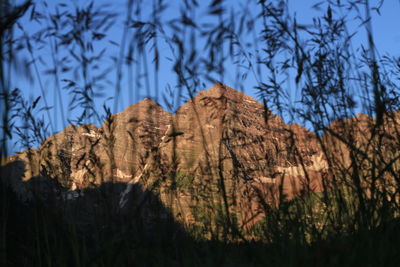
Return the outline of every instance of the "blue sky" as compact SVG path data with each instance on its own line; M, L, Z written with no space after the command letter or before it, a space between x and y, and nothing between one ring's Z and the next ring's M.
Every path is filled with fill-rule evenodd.
M104 9L119 14L114 25L107 33L105 38L95 43L93 54L99 53L102 49L106 49L105 55L100 67L92 71L93 76L107 70L103 75L109 80L94 88L95 92L103 94L94 98L94 104L99 113L104 115L102 108L103 104L109 106L112 112L122 112L128 105L133 104L148 96L153 98L168 110L172 111L187 99L187 94L183 93L183 98L178 97L177 79L172 69L173 66L170 61L173 56L169 45L159 39L160 65L158 76L154 76L152 60L154 52L149 46L145 47L150 75L147 84L144 76L140 87L135 87L129 79L128 70L125 66L122 70L121 89L118 105L114 107L117 63L112 61L112 57L118 57L121 48L112 43L121 43L124 27L123 22L126 17L126 1L122 0L112 1L95 1L95 7L104 4L110 5ZM72 99L69 91L61 89L67 84L62 79L74 79L72 71L62 74L56 82L53 75L46 75L45 71L51 69L53 65L52 51L48 43L44 43L42 47L35 47L33 56L36 60L38 71L38 76L31 64L29 69L30 75L22 75L18 72L14 72L11 86L20 88L26 98L32 102L39 96L43 96L38 105L44 107L44 97L49 105L53 107L48 113L44 111L36 113L48 123L50 116L53 123L49 133L60 131L69 123L67 119L73 121L80 113L81 109L69 110L68 107ZM377 11L372 11L372 23L376 46L380 56L387 55L400 56L400 31L398 27L400 23L400 1L385 1L380 9L380 16ZM311 7L318 1L306 0L289 0L289 12L296 17L298 24L308 25L312 23L312 18L323 15L326 11L327 5L325 0L319 12ZM256 97L256 90L257 80L251 72L243 79L239 81L235 78L236 67L230 67L232 62L227 61L223 83L239 89L252 96ZM364 28L359 28L360 21L354 12L347 17L349 32L358 31L353 40L353 47L356 51L366 39L366 33ZM255 17L260 10L255 1L233 0L225 2L227 10L249 10L249 16ZM56 4L63 2L68 3L67 7L59 7L60 10L77 6L87 6L88 1L48 1L48 6L43 5L43 1L36 1L36 10L45 15L54 11ZM191 19L199 23L210 23L218 26L218 18L205 13L206 5L202 0L200 6ZM183 5L183 1L165 1L170 5L163 13L161 19L166 21L179 16ZM30 10L20 23L28 35L32 35L44 26L29 20ZM141 8L144 15L140 19L144 21L151 19L149 15L152 9L152 1L143 1ZM293 94L293 98L298 97L295 88L294 77L287 80L287 93ZM195 45L200 58L203 54L206 40L199 39ZM202 78L200 88L195 88L196 91L206 89L212 85L211 81ZM22 63L25 57L29 62L31 55L22 51L19 55ZM10 142L10 153L17 151L21 148L12 144L15 139ZM67 53L61 50L58 55L60 60ZM156 94L155 85L155 80L158 81L159 94ZM219 76L211 73L211 77L219 81ZM378 5L379 1L370 1L372 6ZM90 122L99 125L99 120L94 119ZM173 102L171 107L166 103L164 99ZM166 35L171 33L166 25ZM168 87L172 92L172 96L168 94ZM262 25L255 25L257 30ZM250 40L243 39L244 44ZM334 17L341 14L334 13ZM184 44L189 46L189 41ZM245 38L251 38L250 34ZM76 66L76 62L70 64ZM163 99L162 94L166 95Z

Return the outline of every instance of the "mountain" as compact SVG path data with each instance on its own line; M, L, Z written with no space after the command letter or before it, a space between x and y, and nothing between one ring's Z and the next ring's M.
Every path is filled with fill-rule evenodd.
M387 176L398 171L398 150L392 151L399 141L399 114L394 112L387 115L384 130L381 126L374 127L374 119L359 114L356 118L336 121L326 128L326 133L321 137L296 124L288 124L253 98L220 83L216 83L213 87L202 91L177 110L176 114L170 114L152 100L147 98L120 113L111 115L100 128L93 125L69 126L59 133L46 139L39 148L23 151L4 160L1 172L3 182L7 182L22 200L27 201L36 198L66 208L67 212L74 213L76 219L88 223L98 223L98 216L129 216L134 214L133 220L139 219L150 225L153 220L171 216L182 225L194 229L207 229L200 234L211 239L213 233L218 232L224 235L234 232L246 232L268 215L271 210L283 203L301 195L320 192L342 186L340 177L352 177L356 169L377 162L370 159L376 155L383 169L388 168L381 174ZM385 154L375 153L374 148L385 145ZM158 201L162 208L153 208ZM107 207L107 212L100 211Z
M400 141L400 111L392 111L384 114L381 124L374 118L361 113L352 118L346 120L342 119L335 121L327 128L322 140L322 148L325 152L326 159L329 164L330 179L330 183L338 186L347 184L351 190L355 191L359 200L365 198L369 201L373 211L379 207L378 203L390 203L397 206L400 200L400 196L398 191L400 179L399 175L400 167L400 153L399 149Z
M242 228L252 224L265 214L265 205L276 205L283 195L290 199L302 190L321 191L322 187L320 179L325 166L314 135L299 125L287 125L277 116L273 114L253 98L224 85L218 83L209 89L201 92L187 103L178 109L160 144L156 155L157 159L149 164L149 170L143 177L149 187L154 182L160 183L159 187L168 191L160 191L162 201L172 207L175 215L180 214L186 223L191 224L201 221L213 221L213 209L217 206L220 213L227 217L227 224L235 222ZM307 178L303 170L310 174ZM174 197L170 197L172 187Z

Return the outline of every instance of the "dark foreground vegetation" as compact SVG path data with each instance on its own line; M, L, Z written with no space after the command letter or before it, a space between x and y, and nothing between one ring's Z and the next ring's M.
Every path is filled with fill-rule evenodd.
M232 6L231 1L211 1L206 7L194 0L178 3L183 9L174 18L167 17L167 1L126 1L125 14L114 13L110 8L92 3L75 6L70 3L53 4L28 0L22 3L0 0L1 172L0 265L7 266L293 266L400 266L400 189L400 90L398 86L400 59L389 55L381 55L375 46L371 15L388 2L382 1L328 1L315 4L314 8L320 12L311 25L301 25L289 11L287 1L246 1L251 8ZM113 126L118 119L110 114L120 111L124 99L138 99L152 94L172 112L182 103L181 97L191 99L210 82L230 80L236 89L242 89L248 76L253 77L255 94L264 107L266 133L274 132L268 140L258 141L234 131L236 124L215 112L209 116L222 117L230 126L221 131L216 161L208 153L208 139L203 138L204 146L185 155L185 160L178 163L180 141L187 133L168 128L162 145L151 143L126 176L134 177L140 169L142 181L134 185L130 201L122 210L119 199L130 183L113 180L118 164L114 148L118 142ZM76 163L66 149L51 150L48 137L71 123L79 126L84 135L96 136L95 125L103 123L104 160L97 149L100 140L87 145L88 149ZM283 181L270 196L262 196L257 187L253 190L261 215L248 226L241 219L232 184L246 185L263 171L267 181ZM276 170L297 169L306 182L318 177L322 184L318 190L307 183L290 197L283 192L285 174ZM293 136L294 130L272 129L276 119L269 110L288 121L300 123L316 134L300 147ZM60 197L59 193L79 193L81 189L69 179L87 161L102 175L93 172L84 179L85 195L73 201ZM190 207L195 223L188 224L173 204L183 196L189 196L198 202ZM121 42L107 39L113 26L122 15L125 19L122 24ZM19 78L32 82L38 89L27 98L23 88L14 88ZM11 141L17 143L25 162L7 160ZM267 148L265 159L246 158L245 152L257 147ZM356 31L364 31L367 37L357 48L353 42ZM323 163L315 170L312 155L310 148L318 152ZM161 86L161 75L170 70L171 82ZM198 160L199 168L182 168L181 162L189 165ZM226 104L228 100L217 96L211 104ZM359 28L349 30L348 23L354 17ZM172 156L163 162L162 157L171 146ZM32 33L26 21L41 26ZM15 183L31 191L21 193ZM235 148L249 140L255 143ZM278 137L288 142L273 143ZM53 100L49 99L50 84ZM196 20L198 14L208 14ZM223 165L227 157L231 164ZM39 150L31 149L43 144Z
M400 235L400 224L398 220L393 220L375 229L364 229L344 234L333 234L309 243L302 242L300 238L293 237L290 233L306 226L304 222L283 221L289 229L284 232L274 233L278 235L273 243L262 240L252 240L236 242L213 240L195 239L182 229L181 225L170 218L157 221L150 228L137 218L127 217L120 218L116 216L103 218L101 222L93 223L83 231L81 226L70 216L62 215L45 203L39 201L23 205L15 193L2 187L2 199L6 201L2 211L2 225L6 230L2 236L3 247L2 254L2 266L130 266L134 265L161 266L326 266L353 266L361 264L365 266L397 266L400 261L398 246Z

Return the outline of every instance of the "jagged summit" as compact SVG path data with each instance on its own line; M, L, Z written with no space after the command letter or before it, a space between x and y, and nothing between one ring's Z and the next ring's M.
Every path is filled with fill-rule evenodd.
M218 99L219 98L224 97L229 99L238 100L242 100L255 101L253 102L261 105L257 100L243 92L239 91L219 82L216 82L213 86L206 90L204 90L200 91L196 97L210 97Z
M145 98L135 104L144 105L159 106L161 105L150 97L145 97Z
M265 110L265 107L254 98L246 94L221 83L217 81L212 87L200 91L191 99L177 109L176 114L177 118L185 114L194 112L198 114L193 117L203 118L202 121L208 120L207 116L211 115L214 116L216 112L220 114L228 112L239 113L245 113L249 114L254 112L262 117L266 114L271 115L270 111Z
M200 92L202 92L206 95L218 98L225 94L230 94L228 93L235 94L240 92L226 85L219 82L215 82L215 83L213 86L206 90Z
M177 108L177 111L180 110L188 104L190 103L199 102L203 101L206 98L211 98L215 100L222 100L222 98L231 100L237 103L243 102L248 104L257 105L260 109L263 105L254 98L244 93L219 82L215 82L215 84L209 88L200 91L191 99L186 103ZM123 111L113 115L128 114L138 114L138 116L142 116L143 114L147 114L150 112L145 112L155 109L160 111L169 113L157 102L149 97L147 97L134 104L130 105Z
M130 105L123 111L117 114L136 113L140 113L155 109L164 112L168 112L164 110L162 106L151 98L149 97L147 97L134 104Z

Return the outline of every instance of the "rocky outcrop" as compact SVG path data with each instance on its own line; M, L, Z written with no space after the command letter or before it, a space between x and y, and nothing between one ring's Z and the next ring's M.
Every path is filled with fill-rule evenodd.
M59 133L46 139L39 148L20 152L16 155L5 159L4 163L20 160L25 163L21 181L27 181L34 177L45 177L56 180L66 190L73 191L96 187L106 182L128 182L134 176L141 172L151 151L157 148L170 120L170 114L162 109L163 108L149 98L129 107L123 112L111 115L100 128L94 125L83 125L79 126L71 125ZM80 194L71 194L77 196Z
M161 177L161 196L165 203L171 207L176 215L180 214L188 224L198 221L211 221L218 216L212 215L216 207L227 219L229 224L234 222L244 228L253 224L266 213L265 206L275 206L283 199L289 199L305 191L313 192L322 190L322 176L327 166L314 134L299 125L288 125L253 98L224 85L218 83L209 89L200 93L187 103L178 109L157 151L158 163L150 165L151 170L146 173L149 181L154 173L158 173L157 177Z
M396 111L386 113L383 117L383 121L379 124L374 118L361 113L352 118L334 121L327 129L322 141L322 145L329 163L330 179L331 183L337 186L345 184L358 195L359 199L366 198L377 203L394 200L400 204L399 186L400 178L399 174L400 168L400 112Z

